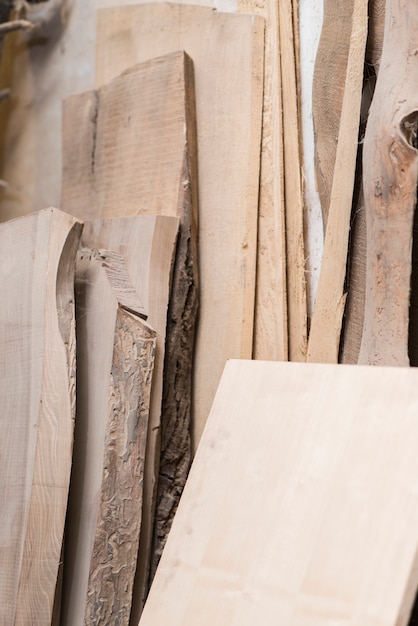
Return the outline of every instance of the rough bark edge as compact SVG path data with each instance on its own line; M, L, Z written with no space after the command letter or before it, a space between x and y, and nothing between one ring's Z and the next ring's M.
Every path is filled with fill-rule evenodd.
M151 384L156 342L156 333L136 317L119 306L116 319L112 368L110 376L108 413L107 420L101 497L91 562L85 612L85 624L105 624L116 623L120 626L129 624L133 584L138 552L142 505L143 476L150 403Z

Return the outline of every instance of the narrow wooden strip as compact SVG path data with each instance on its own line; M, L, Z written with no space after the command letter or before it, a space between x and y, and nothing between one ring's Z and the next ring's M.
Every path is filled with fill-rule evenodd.
M330 208L325 236L324 250L316 300L309 337L307 360L313 362L337 362L343 313L345 304L344 285L346 270L348 242L356 160L364 59L367 34L367 2L363 0L356 0L353 7L351 42L346 74L347 78L345 86L331 196Z
M409 365L408 334L412 239L418 173L417 139L418 117L417 75L418 63L418 14L417 10L409 11L403 0L387 0L382 58L366 130L363 155L363 185L367 224L367 266L365 320L363 338L359 359L360 363L392 365Z
M292 6L291 0L279 0L280 55L282 79L283 126L284 140L285 211L286 231L286 261L288 317L289 360L296 361L304 361L306 357L307 331L307 320L303 220L303 202L301 180L300 142L295 53L293 31Z
M0 623L22 626L26 624L49 624L51 620L62 542L71 466L75 400L74 281L75 256L82 225L72 217L54 209L47 209L38 213L2 224L0 231L0 245L3 257L0 272L3 297L0 306L0 341L3 357L0 361L2 416L0 421L1 437L1 491L3 504L0 516L0 541L2 548L0 563Z
M257 265L254 322L253 358L263 360L288 360L287 299L286 270L285 223L282 107L282 88L280 58L278 5L276 0L260 3L253 0L238 0L238 8L240 12L257 14L265 19L263 110L261 148L259 204L258 208Z

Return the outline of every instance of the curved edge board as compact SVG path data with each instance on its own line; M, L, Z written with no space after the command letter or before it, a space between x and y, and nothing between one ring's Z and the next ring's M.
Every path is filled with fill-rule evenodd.
M2 349L7 357L2 361L1 370L3 417L1 421L3 504L0 524L2 551L0 566L2 584L1 588L0 623L20 625L51 622L64 527L71 467L75 402L75 346L74 281L75 257L82 226L75 218L51 208L2 224L0 228L1 249L5 259L0 270L3 296L0 307Z

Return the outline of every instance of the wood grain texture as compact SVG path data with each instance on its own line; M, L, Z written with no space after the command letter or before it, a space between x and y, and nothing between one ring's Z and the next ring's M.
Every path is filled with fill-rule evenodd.
M199 441L226 359L232 357L251 357L253 334L257 223L263 76L263 20L259 17L218 13L209 8L161 3L136 6L116 7L99 11L98 18L96 76L99 85L109 80L130 65L180 48L186 50L193 60L195 70L199 176L199 246L200 306L196 342L193 385L193 413L194 443Z
M288 360L288 330L286 268L284 179L283 148L282 93L282 83L280 61L279 15L278 4L275 0L238 0L238 11L245 13L257 14L265 20L263 107L261 149L256 271L256 286L254 320L253 358L264 360Z
M337 363L340 341L342 320L345 304L344 283L346 272L347 256L356 162L364 61L367 33L367 2L363 0L356 0L353 5L352 27L341 116L330 203L330 209L325 233L324 250L320 276L308 343L307 361Z
M160 553L189 469L191 453L190 421L192 365L198 297L197 224L197 155L194 83L192 61L182 52L175 52L130 68L98 90L70 98L64 106L64 146L63 205L75 213L106 216L155 214L177 216L180 220L180 230L173 276L172 294L166 319L167 331L163 333L166 343L162 405L154 410L161 410L161 421L154 416L155 440L148 448L148 471L145 479L149 482L145 495L147 514L142 530L141 546L148 556L139 560L147 563L145 576L147 577L155 506L157 502L154 554ZM160 456L152 460L152 449Z
M90 567L84 623L89 625L96 624L107 624L113 621L121 626L129 624L133 584L137 560L141 520L144 465L150 402L150 395L156 340L156 332L119 305L116 317L112 365L109 386L109 404L106 425L101 498L98 514Z
M315 165L317 188L320 196L325 233L330 204L341 117L344 98L353 25L353 18L354 0L325 0L323 24L315 64L312 97L312 110L315 138Z
M75 255L81 231L81 223L56 209L47 209L3 224L0 229L0 247L4 256L0 271L3 298L0 307L0 339L3 355L0 366L3 415L0 422L2 446L1 455L2 494L3 504L0 516L1 543L0 577L2 581L0 595L0 623L22 626L26 624L50 625L63 535L71 466L75 400L74 281Z
M285 205L286 239L286 265L288 321L289 361L305 361L307 346L307 315L303 218L303 198L301 176L300 132L297 85L297 71L295 49L292 0L279 0L280 55L282 79L283 133L284 151Z
M408 347L409 297L410 292L412 237L418 174L417 139L418 104L416 70L418 66L417 50L418 46L418 10L409 10L403 0L393 0L386 3L383 49L379 72L366 130L363 155L363 186L367 224L367 265L365 319L363 338L359 359L360 363L392 365L409 365Z
M73 470L70 494L70 511L66 541L63 608L61 616L63 626L77 626L84 623L98 623L110 608L95 596L104 580L99 575L107 576L109 571L96 572L103 529L98 521L100 507L105 505L109 491L115 489L121 498L124 486L113 486L111 474L104 468L107 447L106 435L112 440L113 412L116 401L115 376L119 377L118 390L123 379L127 398L120 398L121 419L125 426L134 425L135 415L129 410L135 406L141 421L145 419L150 382L148 378L150 364L137 360L138 385L133 385L133 348L128 339L134 333L138 347L141 340L148 351L155 341L150 337L145 341L148 332L139 320L135 323L123 314L118 299L121 283L119 272L115 290L112 285L116 273L108 271L114 257L123 256L127 273L125 285L137 295L135 301L129 303L128 310L133 312L138 301L156 335L156 343L145 458L144 481L141 477L145 444L144 433L138 432L139 460L133 452L125 471L140 472L136 481L132 478L130 503L125 502L126 508L133 507L136 512L131 521L131 539L125 546L113 547L114 564L107 563L113 569L124 557L129 558L119 579L125 592L118 607L115 602L112 608L120 612L121 623L128 623L132 589L139 535L143 521L149 513L150 494L156 479L154 466L161 412L165 336L172 270L179 223L178 218L166 216L139 216L130 218L90 220L85 223L82 244L86 258L78 265L77 282L78 341L79 345L78 368L79 381ZM114 533L121 532L123 516L120 511ZM127 351L126 361L120 359L121 340ZM94 617L85 615L85 611L93 606ZM116 594L107 583L110 596ZM127 442L122 435L121 447ZM92 606L90 598L98 600ZM109 396L109 388L115 389Z
M411 369L250 361L230 361L227 365L140 623L145 626L168 623L172 626L210 625L249 626L255 625L324 626L339 623L368 626L407 626L417 586L418 510L418 444L417 397L418 371Z

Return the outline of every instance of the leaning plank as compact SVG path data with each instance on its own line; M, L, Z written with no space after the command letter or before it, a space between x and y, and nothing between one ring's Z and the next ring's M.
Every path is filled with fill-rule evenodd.
M280 62L279 20L278 3L274 0L261 3L256 0L238 0L238 8L239 12L256 14L265 19L263 110L261 146L257 249L256 270L256 285L254 319L253 358L263 360L276 360L285 361L288 357L288 347L286 265L284 185L283 153L282 94L282 84Z
M46 210L2 224L0 231L0 246L2 254L0 269L2 297L0 305L0 342L2 353L0 368L2 415L0 422L1 436L1 482L2 506L0 516L0 623L17 625L34 624L50 625L61 549L70 477L75 401L74 267L81 226L74 218L55 209Z
M367 0L354 0L353 9L350 48L347 63L346 79L341 114L330 202L330 208L328 216L321 270L308 344L307 361L336 363L338 359L342 318L345 304L344 283L346 272L348 241L353 194L356 160L365 49L367 36Z
M292 0L279 0L280 51L282 83L284 163L285 197L287 298L288 320L289 361L305 361L307 346L307 314L305 268L304 238L303 225L303 202L301 174L300 134L297 87L297 71L294 38Z
M418 57L418 9L408 10L400 0L386 2L385 26L382 56L379 72L366 130L363 155L363 184L367 225L367 265L365 319L363 338L359 359L360 363L392 365L409 365L408 346L409 297L410 292L412 236L417 194L418 161L417 152L418 106L417 81Z
M417 399L418 371L411 369L251 361L230 361L226 367L184 493L140 622L141 626L167 624L171 626L254 625L325 626L332 624L407 626L418 582L418 498L418 440Z
M315 64L312 95L312 110L315 138L315 168L317 187L320 197L325 233L330 204L341 118L347 75L354 15L353 9L355 0L325 0L323 24Z
M172 217L143 216L131 218L86 221L82 242L83 247L77 267L77 302L79 350L77 422L65 558L63 611L61 617L63 626L106 623L110 614L121 624L128 624L141 525L145 483L143 476L148 444L153 451L160 415L166 320L172 267L179 219ZM147 315L147 325L138 318ZM152 369L153 385L150 391Z
M193 389L193 424L195 445L199 441L226 359L232 357L252 357L256 251L263 74L263 38L264 24L262 18L246 15L223 14L204 7L163 3L109 8L98 11L98 24L96 70L99 85L111 79L130 64L182 48L192 57L195 69L199 172L199 240L200 308L196 342Z
M142 529L141 548L147 556L144 560L148 565L156 491L158 481L157 512L158 538L155 552L160 552L189 469L191 452L190 420L192 361L197 305L197 173L193 70L191 60L182 52L176 52L132 67L98 90L69 98L64 105L64 148L63 205L68 210L84 217L158 214L174 216L180 218L180 231L174 270L172 294L168 316L164 307L164 331L159 325L160 338L166 345L162 399L156 395L153 411L151 437L147 450L146 488L144 495L146 513ZM161 449L161 458L152 458Z

